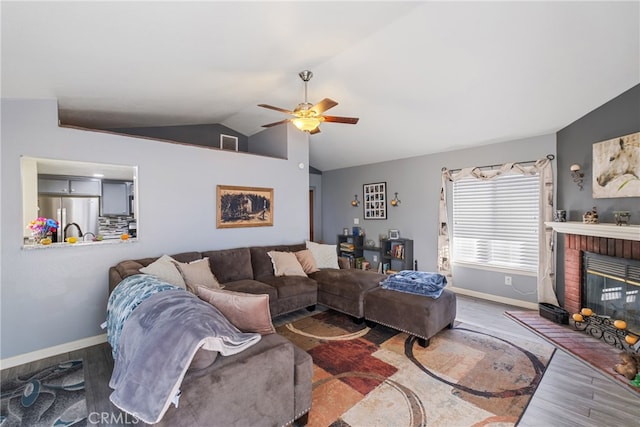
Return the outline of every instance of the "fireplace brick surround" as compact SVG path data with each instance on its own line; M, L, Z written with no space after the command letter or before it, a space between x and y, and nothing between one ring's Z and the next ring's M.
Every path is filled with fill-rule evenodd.
M565 261L565 272L564 283L565 287L564 304L564 308L571 313L579 312L581 308L581 296L582 252L585 251L603 255L636 260L640 260L640 241L613 238L589 236L570 234L565 234L564 257Z

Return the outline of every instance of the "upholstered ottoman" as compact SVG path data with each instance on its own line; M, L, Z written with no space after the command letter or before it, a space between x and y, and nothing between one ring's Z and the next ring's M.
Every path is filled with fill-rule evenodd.
M444 289L440 297L436 299L430 297L381 288L375 288L366 293L364 299L364 314L367 321L384 325L415 336L419 338L419 344L424 347L428 346L430 338L446 327L452 328L456 315L456 295L452 291Z

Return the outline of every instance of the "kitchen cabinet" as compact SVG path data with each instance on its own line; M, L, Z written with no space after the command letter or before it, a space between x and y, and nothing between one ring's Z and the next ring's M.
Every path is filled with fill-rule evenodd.
M74 195L101 196L101 180L82 180L70 179L69 182L70 194Z
M92 196L101 196L101 189L100 180L87 178L73 178L49 176L42 176L38 178L38 194L65 195Z
M38 178L38 193L59 194L69 194L69 183L68 179L46 178Z
M102 205L101 214L104 216L127 216L131 214L130 207L130 200L129 196L131 183L124 181L102 181Z

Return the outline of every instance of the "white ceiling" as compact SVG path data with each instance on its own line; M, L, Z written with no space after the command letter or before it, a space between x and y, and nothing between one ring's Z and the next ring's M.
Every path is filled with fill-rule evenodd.
M427 2L331 2L325 1L263 2L152 2L18 2L2 1L2 98L58 98L61 122L96 128L220 123L249 136L262 130L261 125L287 118L284 114L256 107L259 102L292 109L304 98L303 83L296 74L307 68L315 74L309 85L309 101L314 103L327 96L340 103L326 114L361 118L357 125L324 123L319 134L310 137L310 164L321 171L510 140L557 131L640 82L640 1L578 2Z

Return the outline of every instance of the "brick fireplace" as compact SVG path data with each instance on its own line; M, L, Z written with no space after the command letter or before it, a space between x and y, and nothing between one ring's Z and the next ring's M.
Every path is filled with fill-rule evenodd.
M640 225L618 226L614 224L585 224L581 222L546 222L546 226L551 227L558 233L565 234L564 255L565 259L564 296L564 308L571 313L579 312L582 307L582 291L583 251L613 257L635 260L640 260Z
M564 308L571 313L579 312L582 305L582 297L581 293L582 289L582 253L585 251L607 256L637 260L640 260L640 241L615 238L573 234L565 234L565 247L564 251L565 259L565 272L564 283L565 287L564 304ZM630 232L629 237L633 237Z

